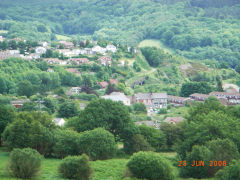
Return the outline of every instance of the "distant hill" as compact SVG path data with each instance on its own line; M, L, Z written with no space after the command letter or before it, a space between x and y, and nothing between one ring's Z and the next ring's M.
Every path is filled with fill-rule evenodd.
M240 1L238 0L191 0L191 5L200 7L205 8L213 7L220 8L224 7L225 6L232 6L238 4L240 4Z
M145 39L156 39L161 41L163 45L174 50L179 54L191 59L211 59L223 62L227 62L232 67L236 66L240 57L240 6L237 0L139 0L56 0L16 0L12 1L6 0L0 0L0 30L4 30L9 33L2 35L8 38L17 37L21 37L34 40L56 40L56 35L66 35L78 39L90 38L97 39L105 39L130 45L136 45L141 41Z

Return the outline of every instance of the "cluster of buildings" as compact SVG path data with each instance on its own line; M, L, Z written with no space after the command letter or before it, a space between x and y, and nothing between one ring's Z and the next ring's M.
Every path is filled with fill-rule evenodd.
M66 60L62 60L58 58L44 58L43 61L44 61L51 65L59 65L63 66L70 65L74 65L89 64L89 59L87 58L71 58ZM112 58L109 56L103 56L101 57L97 60L98 64L106 66L110 66L112 63Z
M80 48L76 46L78 45L75 46L73 42L62 41L58 41L59 45L57 46L57 50L56 48L52 48L50 47L48 42L39 42L39 46L32 49L30 49L36 51L33 53L25 52L25 55L21 54L19 50L12 50L0 51L0 60L2 60L11 57L20 57L27 60L40 59L42 54L46 54L47 49L51 49L55 51L57 51L64 56L70 58L75 56L84 55L93 55L100 54L105 56L108 52L116 53L117 51L117 47L111 44L109 44L104 48L100 46L97 45L97 42L92 42L95 46L91 48ZM14 40L19 43L20 39L18 38L17 38L11 40ZM3 41L3 37L1 35L0 37L0 41Z
M212 92L208 95L204 94L195 93L187 97L182 97L167 95L167 93L139 93L135 94L131 97L129 96L125 96L122 94L117 98L115 97L116 93L111 94L107 96L103 96L103 98L111 99L114 101L122 101L125 105L129 105L129 103L124 103L126 102L126 98L129 98L130 102L130 105L134 103L141 103L145 104L148 110L155 109L167 108L167 105L170 104L173 106L177 107L184 106L187 102L191 104L191 102L204 102L207 98L211 97L209 96L215 97L224 105L235 105L240 104L240 93L216 92Z

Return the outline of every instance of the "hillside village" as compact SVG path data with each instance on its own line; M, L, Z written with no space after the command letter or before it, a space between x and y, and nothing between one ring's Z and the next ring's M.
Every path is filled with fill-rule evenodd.
M46 71L53 74L55 66L61 66L65 68L67 72L73 73L77 76L81 76L83 74L78 67L85 64L92 67L94 63L96 63L101 66L110 67L113 61L112 58L118 51L119 45L107 44L103 47L99 46L97 41L92 41L86 40L75 43L68 41L59 41L52 47L51 43L45 42L41 42L35 43L35 47L25 49L23 53L19 52L22 51L17 46L17 44L26 43L26 40L21 40L20 38L10 39L6 41L2 36L0 42L8 42L9 46L7 49L0 51L0 60L3 60L7 58L18 57L28 61L41 61L45 62L50 66ZM238 86L231 84L227 87L223 87L225 92L217 92L213 91L207 94L195 93L191 94L187 97L185 97L170 95L166 92L162 91L152 93L152 92L147 93L141 92L135 93L131 95L120 91L120 92L113 88L109 94L102 95L101 98L110 100L120 102L127 106L131 106L137 103L141 103L145 105L149 117L158 113L162 109L168 109L169 105L173 107L183 107L194 102L204 102L207 98L212 97L218 98L222 105L227 106L237 105L240 104L240 96ZM105 91L110 86L116 86L120 83L121 79L110 79L107 81L99 81L97 84L101 91ZM84 91L82 85L77 87L70 87L66 93L69 97L79 95ZM11 101L12 105L17 108L21 108L26 102L30 103L30 99L20 99ZM136 86L143 86L146 81L146 77L138 77L140 78L129 85L132 89ZM139 53L139 47L127 47L127 52L130 53L132 48L136 57ZM122 60L118 62L118 66L121 67L126 65L127 61ZM87 104L80 103L81 110L85 108ZM167 117L164 121L169 121L168 118L179 118L177 117ZM15 44L15 48L11 47L11 44ZM60 123L63 126L63 117ZM156 124L150 124L150 126L156 126ZM87 72L89 73L96 74L93 72ZM149 124L146 120L145 124ZM59 118L54 118L58 121ZM175 120L170 122L175 123ZM53 96L57 97L59 96L55 95ZM94 56L94 61L92 60ZM138 123L142 122L135 122Z

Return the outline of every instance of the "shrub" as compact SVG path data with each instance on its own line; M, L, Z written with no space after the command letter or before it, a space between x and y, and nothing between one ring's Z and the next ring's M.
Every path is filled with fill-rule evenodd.
M186 167L182 166L180 174L185 177L201 178L205 178L208 177L208 170L209 164L208 164L211 158L211 151L206 147L204 146L194 145L191 152L187 154L186 161ZM192 166L193 161L196 161L200 163L200 161L203 162L204 160L204 166Z
M62 158L63 158L69 155L77 155L78 153L78 142L79 134L76 132L72 130L59 130L55 132L56 142L53 148L54 153L57 157Z
M133 106L134 111L139 112L147 113L147 111L146 106L142 103L134 103Z
M131 141L132 142L130 142L132 146L131 150L131 154L135 152L144 151L155 151L155 150L147 141L144 137L144 136L140 134L136 134L132 136Z
M239 179L240 175L240 160L233 160L231 164L230 165L225 167L221 170L217 172L216 177L216 179L221 180L234 180Z
M175 179L175 171L173 167L168 160L164 158L159 154L152 152L138 152L140 153L135 153L131 158L127 164L127 166L134 177L141 178L145 178L151 180L171 180Z
M92 160L103 159L107 159L112 157L115 155L117 147L115 141L114 135L102 128L98 128L90 131L86 131L81 134L78 142L80 154L83 153L87 154Z
M85 180L90 180L92 177L93 171L90 165L88 156L84 154L81 156L69 156L62 160L62 161L59 167L59 173L60 173L62 177L70 179Z
M209 141L207 144L208 149L211 151L213 156L211 157L211 161L222 161L220 162L226 161L227 165L234 159L238 159L239 157L239 153L237 147L233 142L228 139L217 139L215 140ZM213 166L209 168L209 176L214 176L217 171L222 168L224 167L222 166Z
M167 109L163 108L159 110L158 113L159 114L167 114Z
M39 172L41 168L41 156L37 151L30 148L20 149L16 148L18 149L14 149L10 154L10 158L8 167L10 174L17 178L21 178L26 179L31 178L37 175Z
M11 150L15 148L27 148L27 147L35 149L41 154L45 156L49 156L52 152L52 147L55 141L54 136L51 129L55 126L52 122L51 116L45 113L33 112L21 112L23 113L18 113L17 116L13 122L8 124L8 125L5 129L2 135L3 139L4 142L8 149Z
M162 150L160 149L163 148L166 144L166 138L164 134L161 130L156 129L152 127L149 127L145 125L141 125L140 127L139 125L140 133L140 134L144 136L144 137L150 145L158 151Z

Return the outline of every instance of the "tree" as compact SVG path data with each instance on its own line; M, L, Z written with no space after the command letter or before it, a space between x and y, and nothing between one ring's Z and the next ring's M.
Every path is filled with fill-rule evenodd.
M138 114L140 112L147 113L147 110L145 104L141 103L134 103L133 106L134 112L135 110Z
M10 48L14 50L18 49L17 48L17 44L15 40L12 40L8 42L9 49Z
M131 138L129 144L131 144L131 148L129 148L130 152L127 152L130 154L141 151L155 151L155 150L148 142L143 135L139 134L134 134Z
M55 127L51 117L48 114L39 112L22 112L17 114L13 122L9 124L8 125L5 129L2 135L3 139L4 142L9 150L11 150L15 148L25 148L29 147L35 149L40 153L46 155L44 156L49 156L52 152L52 148L55 141L54 135L52 131Z
M178 142L178 140L183 140L184 132L183 123L172 124L166 123L162 123L161 126L161 130L164 134L166 138L166 145L167 145L169 149L173 149L174 144Z
M177 143L176 149L181 158L184 159L186 158L186 152L191 152L193 145L205 145L208 141L212 140L221 139L225 139L227 138L232 141L236 144L239 151L240 147L240 141L237 137L239 136L240 124L237 115L227 108L220 104L216 98L208 98L204 103L200 103L192 107L189 111L189 115L187 116L187 120L184 124L184 134L182 140ZM231 129L234 127L234 131Z
M208 147L195 145L193 147L191 152L187 154L186 159L186 166L182 166L181 171L181 176L186 177L200 178L204 178L209 177L208 171L210 163L209 165L212 155L211 153L213 153L207 148ZM193 166L191 165L195 163L193 162L198 162L199 164L202 162L204 162L204 166ZM182 161L184 161L183 159Z
M150 145L158 151L159 151L164 147L166 143L166 139L165 136L161 130L156 129L152 127L149 127L145 125L141 125L140 127L139 125L140 133L140 134L144 136L144 137Z
M12 121L13 121L15 115L13 111L9 108L7 106L1 105L0 106L0 135L2 134L5 128L8 124L9 123ZM2 143L1 138L0 136L0 147Z
M212 93L212 87L206 82L188 82L183 84L182 83L181 92L181 96L186 97L190 97L188 96L194 93L196 93L209 94L211 91Z
M233 160L231 164L230 165L225 167L221 170L217 172L216 177L217 180L234 180L239 179L240 175L240 160Z
M56 143L54 144L53 151L56 156L60 158L63 158L67 156L73 155L77 155L78 153L78 144L79 134L76 132L72 130L56 130L55 133Z
M100 99L93 99L87 106L84 111L80 112L79 116L71 119L67 122L67 126L75 129L79 132L82 132L86 130L91 130L98 127L102 127L108 130L116 136L120 135L124 127L126 127L130 121L130 116L127 107L126 107L122 104L118 102L114 102L110 100Z
M79 111L79 107L77 103L73 101L74 102L66 102L61 105L60 106L59 110L58 112L61 117L65 117L68 118L73 117L78 115Z
M18 90L17 88L18 95L22 96L26 96L29 97L33 95L37 91L37 87L31 84L32 83L26 80L22 81L18 84Z
M27 179L32 178L38 175L38 174L41 169L41 161L42 157L41 156L37 151L30 148L20 149L16 148L18 149L14 149L10 154L10 158L8 168L10 172L14 177L19 178Z
M23 104L19 109L19 111L36 111L37 109L37 104L34 102L27 102Z
M93 160L102 159L100 160L112 158L115 155L117 148L113 134L101 128L99 128L92 130L83 132L80 136L79 140L78 141L79 149L79 153L81 154L85 153L86 154Z
M88 180L92 179L93 170L90 165L88 156L84 154L81 156L69 156L62 160L61 165L60 163L59 168L58 170L61 175L63 178L79 180Z
M7 83L5 79L6 78L0 77L0 92L1 94L6 93L8 88L7 87Z
M127 166L134 177L141 178L141 179L145 178L151 180L157 180L162 179L167 180L171 180L175 179L175 170L168 160L156 153L152 152L138 152L140 153L136 153L132 156L127 164Z
M238 72L240 75L240 65L237 65L235 68L236 72Z
M221 162L225 161L227 166L228 165L229 165L233 159L237 159L240 157L239 154L237 147L233 142L228 139L217 139L215 140L209 141L207 144L208 149L211 151L213 156L211 157L211 161L217 161L217 162L221 161ZM219 169L222 169L223 166L217 166L215 167L211 167L209 171L208 169L209 176L214 176Z
M110 82L106 89L106 94L108 94L108 95L112 93L113 92L118 92L118 91L115 87L115 85L112 85Z

